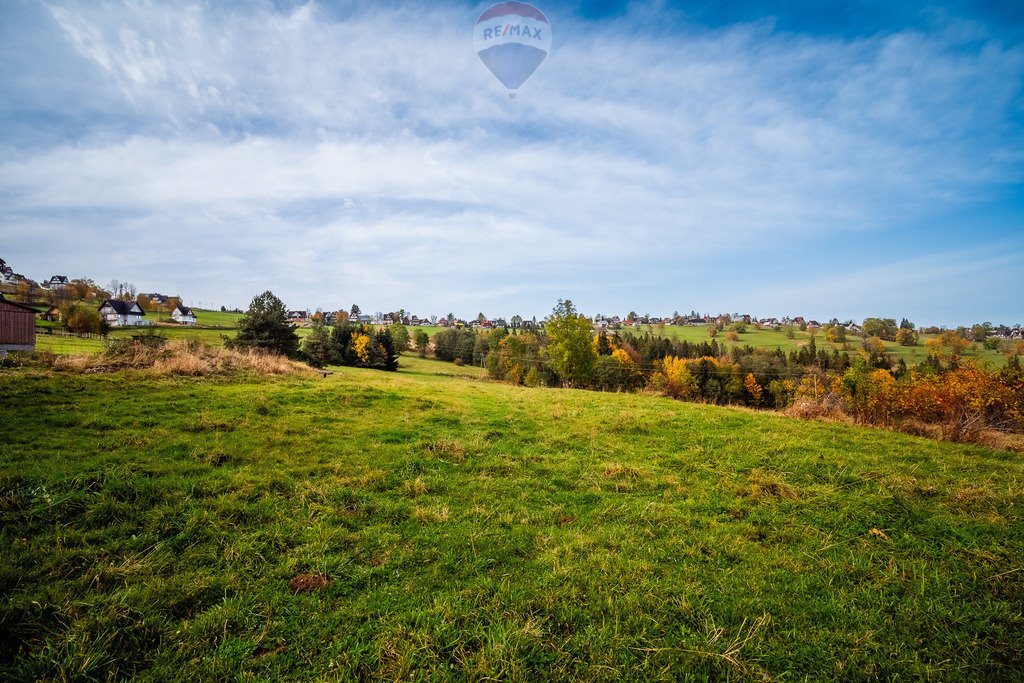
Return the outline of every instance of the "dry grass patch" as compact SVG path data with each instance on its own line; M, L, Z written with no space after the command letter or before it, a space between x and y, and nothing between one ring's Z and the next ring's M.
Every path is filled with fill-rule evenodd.
M426 494L429 489L427 484L422 476L417 476L415 480L404 482L404 487L406 494L413 498Z
M776 473L766 473L756 468L750 475L750 480L740 491L741 495L756 499L775 499L796 500L800 498L798 489L786 482L782 476Z
M137 370L160 376L196 376L220 374L248 373L262 375L283 375L314 372L308 366L279 355L249 349L237 350L209 346L195 340L180 340L164 344L145 343L126 338L114 340L101 354L72 356L59 356L48 353L38 353L34 357L37 364L60 371L88 373L112 372L122 370Z
M456 462L461 462L465 457L465 449L461 442L453 438L447 437L443 437L425 444L424 448L427 452L437 457L452 460Z
M438 523L448 521L450 514L450 510L448 506L442 506L438 508L432 508L417 505L411 513L411 517L416 520L423 523Z

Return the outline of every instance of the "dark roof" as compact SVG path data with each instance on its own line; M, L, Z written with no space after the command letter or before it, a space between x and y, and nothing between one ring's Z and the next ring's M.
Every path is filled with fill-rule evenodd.
M181 315L192 315L194 318L194 313L189 307L182 305L178 305L175 310L181 311Z
M39 312L36 308L23 304L6 300L2 294L0 294L0 301L8 305L21 309L32 312L34 314Z
M50 278L50 282L54 282L54 281L62 283L69 283L68 277L64 275L55 275Z
M117 299L107 299L99 306L100 310L109 304L118 315L127 315L131 313L131 308L138 304L135 302L130 302ZM140 311L142 311L142 315L146 315L145 311L139 306Z

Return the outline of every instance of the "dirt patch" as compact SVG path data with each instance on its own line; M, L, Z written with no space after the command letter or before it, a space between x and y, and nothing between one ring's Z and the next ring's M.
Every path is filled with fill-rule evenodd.
M577 518L574 516L562 513L557 516L556 520L557 526L562 526L576 522Z
M289 589L296 593L302 593L316 591L333 583L333 579L323 574L300 574L293 578L288 583Z

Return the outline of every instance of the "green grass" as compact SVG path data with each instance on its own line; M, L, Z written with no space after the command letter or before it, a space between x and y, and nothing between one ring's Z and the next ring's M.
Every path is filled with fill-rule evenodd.
M99 337L81 338L73 336L40 333L37 329L36 342L36 350L50 352L63 355L83 355L97 353L105 349L105 341Z
M231 312L225 312L192 308L196 316L198 325L203 326L233 328L237 328L238 321L242 316L242 314Z
M235 329L205 329L197 327L179 326L152 326L147 328L116 328L108 335L112 338L129 337L150 331L165 336L171 341L189 339L198 339L211 346L223 346L224 338L234 338L237 332Z
M770 329L757 330L751 324L745 333L739 335L737 345L757 348L774 349L778 348L787 353L807 345L812 337L808 332L794 329L794 338L790 339L786 331L776 332ZM893 342L885 342L886 351L897 358L902 358L911 366L924 361L928 356L924 342L935 335L923 335L916 347L901 346ZM985 350L981 344L977 344L963 352L963 356L980 360L996 368L1002 367L1006 361L1006 351L1012 349L1011 342L1003 342L1001 350ZM706 326L666 326L664 332L665 336L697 343L710 340ZM815 344L818 349L843 351L845 345L826 341L823 333L819 331L815 337ZM862 336L847 334L849 351L854 356L861 348ZM727 331L720 331L714 339L720 343L729 346L734 344L726 339ZM639 329L625 328L635 334L642 334L648 332L657 333L656 328L645 326Z
M4 437L0 443L0 678L8 680L136 678L140 680L656 680L744 678L1008 680L1024 668L1024 532L1020 504L1024 471L1019 456L892 433L633 395L519 388L456 375L476 370L405 356L398 374L337 367L329 377L156 379L133 373L85 376L5 369L0 376ZM300 573L326 573L334 582L317 592L293 594L287 582Z

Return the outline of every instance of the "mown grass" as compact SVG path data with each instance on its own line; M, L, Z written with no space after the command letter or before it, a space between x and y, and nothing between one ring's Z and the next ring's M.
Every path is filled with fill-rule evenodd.
M237 328L239 320L243 314L232 312L225 312L214 310L207 310L194 308L193 311L197 319L197 324L202 326L232 328Z
M398 374L337 367L327 378L157 378L130 372L88 376L21 370L0 373L0 409L5 417L0 448L0 677L8 681L74 678L321 680L634 680L923 678L989 680L1019 678L1024 664L1024 531L1020 508L1024 470L1018 456L890 433L636 395L519 388L460 375L479 371L405 356ZM333 580L317 592L294 593L287 583L301 573Z

